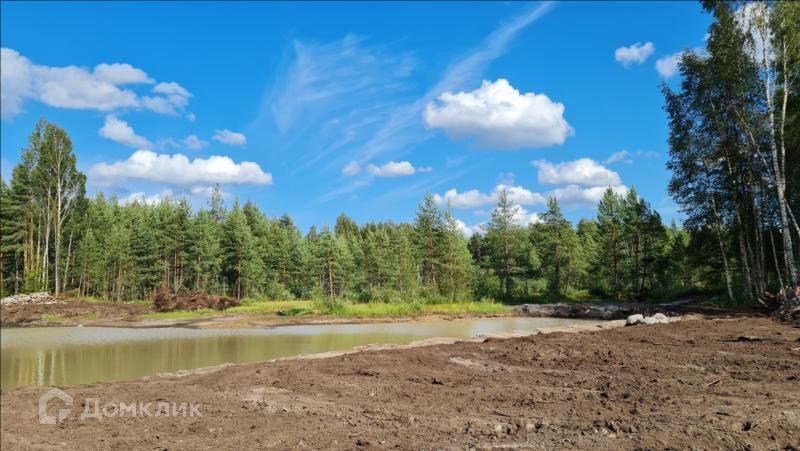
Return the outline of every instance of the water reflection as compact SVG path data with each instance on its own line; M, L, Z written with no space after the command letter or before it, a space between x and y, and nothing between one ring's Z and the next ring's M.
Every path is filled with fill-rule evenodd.
M405 343L431 337L446 337L467 338L481 333L531 329L579 323L575 320L540 318L490 318L440 321L370 324L289 326L268 329L245 329L199 330L175 328L152 329L72 327L6 329L0 335L0 386L4 390L26 385L62 385L133 379L155 374L216 365L227 362L238 363L265 361L273 358L346 349L373 343Z

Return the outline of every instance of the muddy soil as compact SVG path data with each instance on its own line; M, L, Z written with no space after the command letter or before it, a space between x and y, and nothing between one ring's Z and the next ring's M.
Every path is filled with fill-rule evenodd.
M67 301L54 304L5 305L0 308L0 327L15 327L61 325L70 325L87 322L87 319L94 320L121 321L132 321L139 315L153 311L152 306L143 304L103 303L98 302Z
M153 303L154 309L158 312L170 312L180 310L187 311L191 311L208 308L220 311L231 307L240 305L240 301L235 299L224 296L211 295L200 293L174 293L166 291L161 291L156 296Z
M2 448L197 449L309 448L314 449L394 448L403 449L435 448L450 449L506 447L537 449L572 448L591 449L796 449L800 436L800 329L765 318L702 319L579 333L560 333L403 349L362 352L329 358L287 360L270 363L229 366L213 372L129 382L65 387L65 391L76 400L72 413L59 425L40 425L37 419L38 398L47 388L22 388L1 394ZM80 420L81 399L90 397L113 402L198 402L202 417L120 417Z

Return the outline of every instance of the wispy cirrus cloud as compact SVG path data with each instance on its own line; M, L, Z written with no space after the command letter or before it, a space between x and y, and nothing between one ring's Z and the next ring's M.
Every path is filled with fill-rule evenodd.
M396 45L380 45L362 37L348 35L339 40L323 43L297 39L292 42L288 60L281 68L274 83L267 91L262 102L261 112L250 128L261 130L271 130L268 147L274 149L278 162L294 172L313 166L326 165L330 170L332 161L337 161L336 167L341 168L350 158L357 143L367 141L381 123L389 120L392 109L401 104L414 88L411 76L417 64L413 53L396 49Z
M276 142L265 144L276 151L277 163L298 174L300 169L316 165L324 171L337 172L352 178L347 186L325 191L320 199L330 200L332 196L345 194L369 185L368 172L360 171L379 156L398 160L433 135L423 124L422 113L426 105L446 91L473 89L480 83L489 64L505 53L508 46L520 32L552 9L553 2L539 3L499 26L474 48L452 62L436 81L427 88L420 89L410 77L418 66L414 53L395 49L397 45L376 45L365 39L350 35L341 40L325 43L315 43L299 40L293 42L288 63L280 71L275 82L265 94L260 114L250 127L261 130L270 125L277 133Z

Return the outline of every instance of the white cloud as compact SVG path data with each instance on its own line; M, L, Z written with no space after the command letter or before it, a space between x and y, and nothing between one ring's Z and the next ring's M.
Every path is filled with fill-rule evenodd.
M117 63L109 64L101 63L95 67L93 73L96 79L116 85L142 83L151 84L155 82L142 70L125 63Z
M477 145L484 148L503 149L534 148L561 144L574 132L563 116L565 105L552 101L544 94L527 93L522 94L504 79L499 79L495 82L483 81L481 87L469 92L452 93L447 91L440 95L436 101L427 103L423 116L428 127L441 129L449 136L455 139L474 139Z
M99 135L106 138L127 146L135 148L152 148L152 143L144 137L136 134L133 128L126 122L117 118L112 115L108 115L105 119L104 126L98 131Z
M58 67L52 67L32 65L31 68L33 95L39 101L53 107L72 109L94 109L102 111L107 111L119 108L138 106L137 95L129 89L124 89L106 81L99 80L85 69L74 66Z
M0 114L3 118L12 117L22 112L22 105L26 97L30 96L31 88L31 62L14 50L3 47L0 51Z
M215 133L212 137L212 139L222 143L234 146L241 146L246 144L246 138L244 134L236 132L233 132L227 129L221 130L215 130Z
M609 186L582 187L575 185L570 185L565 187L557 188L550 192L549 195L555 196L558 201L563 205L577 207L592 207L596 206ZM623 185L614 185L610 187L615 193L624 195L628 192L628 188Z
M381 166L377 166L372 164L367 165L366 170L374 176L381 177L396 177L413 175L420 170L416 168L408 161L397 162L391 161ZM429 172L431 168L422 168L425 172Z
M462 221L456 218L455 220L457 229L464 237L469 238L475 233L475 232L474 228L469 227Z
M160 114L171 115L178 115L174 105L168 101L168 99L161 97L155 97L143 96L140 100L140 104L145 108Z
M445 205L450 204L452 208L461 209L467 209L474 208L497 203L499 191L506 190L509 199L513 204L526 205L543 204L546 200L541 194L533 192L521 186L513 186L498 184L491 193L483 193L476 189L465 191L460 193L455 189L451 189L445 192L444 195L434 194L434 200L441 205Z
M538 223L542 222L542 218L538 214L534 212L530 212L524 208L517 205L516 211L511 220L516 224L524 227L529 225Z
M402 152L404 148L428 139L429 135L424 133L419 126L419 119L427 104L446 91L453 91L466 88L471 85L478 82L490 63L505 53L508 46L520 32L545 15L555 6L555 2L542 2L502 24L491 33L477 46L460 59L453 61L435 84L420 97L410 102L398 105L392 109L388 119L379 121L380 127L366 139L364 144L358 151L360 161L366 161L373 158L377 155L389 152Z
M173 82L160 82L153 88L153 92L161 94L170 95L176 95L182 97L190 97L192 94L187 91L187 90L177 83Z
M186 115L187 119L191 122L195 122L196 120L196 114L191 112Z
M172 92L163 97L140 97L126 85L156 83L142 70L125 63L99 64L92 70L74 65L59 67L55 67L35 64L13 49L2 48L0 55L2 66L2 84L0 91L2 118L9 118L21 113L24 102L29 99L38 101L52 107L71 109L90 109L102 111L111 111L124 108L146 108L163 114L176 114L176 109L184 109L191 94L183 88L179 90L172 87L175 83L159 83L156 87L167 84ZM157 93L166 89L160 88Z
M350 177L358 174L361 170L361 165L357 161L353 160L343 167L341 171L341 174L346 177Z
M536 160L531 163L538 168L538 180L540 183L553 185L566 185L571 184L591 186L602 186L617 185L621 183L619 174L605 167L593 160L588 158L582 158L577 160L555 164L542 160Z
M630 152L626 150L622 150L614 153L608 158L603 162L606 164L612 164L620 161L626 164L632 164L634 157L641 158L654 158L659 156L659 153L654 151L637 150L636 152Z
M517 191L512 191L510 187L506 187L510 201L521 210L515 216L522 225L524 216L530 220L523 224L538 221L538 215L526 211L523 205L544 205L548 196L555 196L562 206L569 207L595 207L609 186L585 187L574 185L569 185L557 188L544 195L530 191L522 187L514 187ZM499 185L491 194L485 194L475 190L470 190L459 194L453 188L442 195L434 194L434 200L441 205L446 205L449 200L451 208L469 209L497 203L497 194L503 187ZM615 193L624 194L629 190L625 185L612 185L612 189ZM485 211L476 211L475 213L485 214ZM520 197L520 193L526 194Z
M641 64L654 52L655 48L652 42L647 42L643 44L640 41L628 47L620 47L615 50L615 60L623 64L623 66L628 67L632 64Z
M192 150L202 150L208 146L208 141L202 140L197 135L193 134L183 139L182 142L185 147Z
M272 185L272 175L263 171L257 163L246 162L236 163L228 156L212 156L207 159L199 158L191 160L183 154L160 154L147 150L137 150L126 160L113 163L98 163L89 170L89 177L94 182L107 185L124 180L134 180L175 185L209 185L217 183L247 185Z
M475 208L489 204L494 203L496 198L491 194L485 194L476 189L470 190L460 193L455 189L450 189L443 194L445 195L434 194L434 200L441 205L446 205L449 203L452 208L466 209L471 208Z
M131 204L135 202L137 203L149 205L156 205L160 203L165 199L170 199L174 198L174 192L170 189L165 189L159 193L148 196L143 192L134 192L123 198L119 199L121 204Z
M529 190L521 186L510 186L501 184L496 186L493 195L495 199L497 199L499 192L504 190L507 192L508 198L512 203L523 205L527 205L542 204L546 201L545 197L538 193Z
M630 152L626 150L622 150L620 151L614 152L611 156L604 161L605 164L612 164L617 162L622 161L626 163L632 163L631 156L632 156Z
M161 114L178 115L178 111L184 111L192 94L176 82L160 82L153 89L154 93L163 95L154 97L144 96L141 97L142 106L146 108ZM187 117L190 121L194 121L192 113Z
M656 62L656 69L661 76L666 79L670 78L678 73L679 68L679 64L683 55L683 51L676 53L659 58Z

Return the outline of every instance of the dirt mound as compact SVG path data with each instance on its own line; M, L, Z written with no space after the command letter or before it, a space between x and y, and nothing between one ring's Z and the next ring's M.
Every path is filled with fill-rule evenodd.
M230 307L241 305L239 301L235 299L223 296L209 295L201 293L175 293L163 291L158 293L154 301L154 309L159 312L169 312L179 310L196 310L204 308L209 308L217 310L224 310Z
M15 305L38 304L54 304L60 302L46 292L37 292L39 293L23 294L19 294L5 297L0 300L0 305Z

